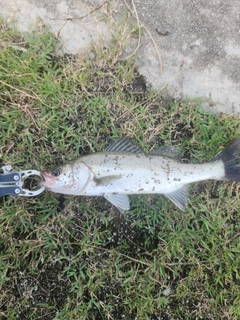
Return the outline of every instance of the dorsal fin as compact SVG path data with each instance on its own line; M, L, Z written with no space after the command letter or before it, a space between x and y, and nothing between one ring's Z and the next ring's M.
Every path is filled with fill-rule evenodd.
M123 138L110 144L105 150L105 151L112 152L121 152L130 153L143 154L143 151L138 147L130 141L129 140L128 138Z
M181 153L175 146L171 145L164 145L156 149L151 151L150 154L151 155L155 155L164 156L175 159L181 161L182 159L182 155Z

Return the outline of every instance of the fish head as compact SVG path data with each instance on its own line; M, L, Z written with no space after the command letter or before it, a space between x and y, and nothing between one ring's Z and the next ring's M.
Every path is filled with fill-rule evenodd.
M63 193L64 190L72 188L74 185L74 179L72 170L71 165L64 165L66 166L58 167L51 172L50 173L46 172L42 172L41 175L42 180L40 185L44 187L48 190L58 193Z
M58 167L50 173L42 172L41 175L42 180L41 182L41 186L48 190L56 193L77 195L78 194L80 195L84 188L87 184L91 177L91 173L89 169L83 164L79 164L74 166L73 164L69 164L61 167Z

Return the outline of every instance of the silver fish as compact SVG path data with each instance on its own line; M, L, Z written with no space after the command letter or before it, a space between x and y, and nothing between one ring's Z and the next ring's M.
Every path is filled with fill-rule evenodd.
M237 137L210 162L201 164L193 164L181 163L178 158L178 154L173 147L164 147L147 155L132 143L128 139L124 138L112 144L103 152L83 156L71 163L56 169L51 173L45 172L41 173L42 180L41 185L52 192L71 195L92 196L103 196L121 211L129 210L130 206L128 196L130 194L163 194L168 198L179 208L183 210L187 207L188 187L190 183L211 179L216 180L240 181L240 137Z

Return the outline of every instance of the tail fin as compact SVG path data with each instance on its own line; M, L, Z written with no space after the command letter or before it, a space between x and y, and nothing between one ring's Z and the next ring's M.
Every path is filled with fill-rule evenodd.
M224 164L225 171L225 175L223 179L223 180L236 181L240 181L240 136L234 139L227 147L216 156L214 160L222 160Z

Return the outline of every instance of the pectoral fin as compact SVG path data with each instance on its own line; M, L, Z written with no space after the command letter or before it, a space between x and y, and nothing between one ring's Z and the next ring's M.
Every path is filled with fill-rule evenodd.
M129 210L130 208L129 200L127 195L123 194L105 194L104 197L115 206L122 212L123 211Z
M120 179L123 176L119 175L113 175L109 176L104 176L100 178L94 178L94 180L97 186L105 186L115 181L116 180Z
M188 185L184 185L183 187L173 192L166 194L164 194L167 198L173 202L179 209L183 210L187 208L188 196Z

